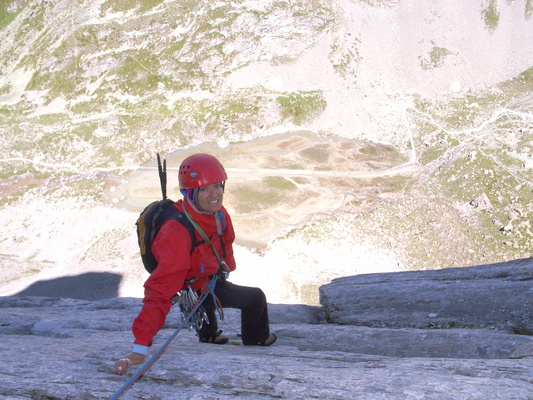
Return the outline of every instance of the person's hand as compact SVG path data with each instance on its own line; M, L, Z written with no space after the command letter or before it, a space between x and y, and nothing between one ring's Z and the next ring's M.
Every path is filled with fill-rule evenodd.
M127 373L128 367L130 365L136 365L144 363L145 355L138 353L133 353L121 358L115 362L114 370L117 374L121 375Z

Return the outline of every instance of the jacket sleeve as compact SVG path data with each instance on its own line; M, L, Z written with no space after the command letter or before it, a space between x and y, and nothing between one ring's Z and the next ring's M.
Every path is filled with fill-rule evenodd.
M190 250L192 245L190 235L184 226L173 220L168 220L162 226L152 245L152 251L159 264L144 284L144 293L143 306L139 314L133 323L132 330L135 337L135 345L150 346L154 337L163 326L172 305L171 298L182 289L187 272L190 267Z

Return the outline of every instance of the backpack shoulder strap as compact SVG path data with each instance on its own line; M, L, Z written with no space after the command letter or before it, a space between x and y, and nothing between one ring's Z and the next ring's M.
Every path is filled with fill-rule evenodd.
M191 240L192 246L191 244L190 254L192 254L195 248L204 243L204 240L197 241L194 227L187 218L184 213L178 210L174 209L175 213L168 218L174 220L182 224L186 228L189 233Z
M155 233L157 234L163 224L166 220L171 219L176 221L183 225L187 230L191 238L191 244L190 255L194 250L194 249L200 245L205 241L197 241L194 227L184 213L178 209L174 208L174 202L168 199L163 201L168 204L163 205L161 213L156 217L156 221L157 221L155 225L160 225L155 227ZM155 235L152 239L152 243L155 239Z

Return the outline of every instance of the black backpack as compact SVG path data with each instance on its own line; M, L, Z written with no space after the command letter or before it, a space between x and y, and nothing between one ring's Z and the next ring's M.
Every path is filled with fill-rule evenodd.
M149 273L153 272L157 266L157 262L152 252L151 247L161 227L166 220L172 219L182 224L190 234L192 243L191 255L195 247L204 242L196 240L195 229L184 213L174 208L175 202L166 198L166 160L163 160L163 167L161 161L159 154L157 154L158 167L162 191L163 199L149 204L141 213L136 223L138 240L142 261L145 268Z

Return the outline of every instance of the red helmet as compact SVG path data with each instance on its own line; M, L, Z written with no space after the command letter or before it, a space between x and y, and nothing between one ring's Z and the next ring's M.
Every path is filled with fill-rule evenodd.
M227 179L227 175L219 160L212 155L201 153L190 156L184 159L180 166L179 173L179 190L192 189L217 183L225 181Z

